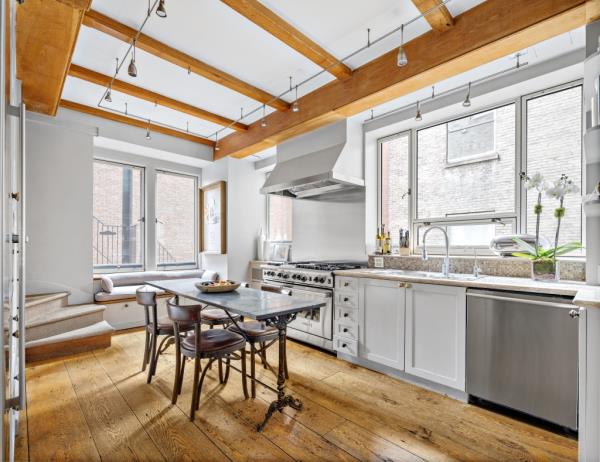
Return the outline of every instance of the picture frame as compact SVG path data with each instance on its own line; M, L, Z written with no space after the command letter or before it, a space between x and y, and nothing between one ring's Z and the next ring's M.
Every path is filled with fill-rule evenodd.
M218 181L202 187L199 192L200 198L199 202L200 206L201 225L200 228L200 249L201 253L222 254L227 254L227 229L226 225L227 219L226 188L226 181Z

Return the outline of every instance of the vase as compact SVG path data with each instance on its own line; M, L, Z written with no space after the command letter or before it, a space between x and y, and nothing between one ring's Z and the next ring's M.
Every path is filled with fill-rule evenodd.
M545 281L549 282L554 281L558 281L560 277L559 270L559 261L544 259L546 260L536 260L532 261L531 270L531 276L533 280L540 281Z

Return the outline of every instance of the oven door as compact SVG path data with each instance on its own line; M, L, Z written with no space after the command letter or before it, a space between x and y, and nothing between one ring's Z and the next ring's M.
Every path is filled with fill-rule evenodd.
M330 340L332 339L332 298L333 294L331 290L292 285L293 286L285 286L284 289L291 288L291 294L308 298L319 302L323 302L326 304L320 308L305 311L298 313L296 320L289 324L289 327L295 329Z

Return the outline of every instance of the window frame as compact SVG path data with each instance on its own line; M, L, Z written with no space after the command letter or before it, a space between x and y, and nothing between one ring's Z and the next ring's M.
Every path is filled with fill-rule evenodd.
M156 168L154 174L154 193L155 197L154 201L155 229L155 243L154 241L156 269L165 271L174 270L193 269L198 268L199 262L199 185L199 181L198 176L191 174L160 168ZM194 261L179 263L159 263L158 240L158 231L157 200L158 189L157 187L159 174L178 176L191 178L194 182L194 234Z
M142 272L146 270L146 257L147 233L146 218L147 214L146 187L146 167L142 165L93 157L93 163L101 163L123 167L127 167L141 170L140 185L140 205L141 215L140 220L141 228L140 235L143 240L140 246L141 260L139 264L113 265L97 265L93 264L93 272L96 274L106 274L124 272ZM92 183L92 188L95 186Z
M453 224L491 224L502 220L513 222L513 233L525 233L527 228L526 192L519 176L527 164L527 119L527 101L539 97L583 85L582 78L495 103L454 117L440 118L428 124L391 134L377 139L377 224L381 228L382 212L382 147L383 143L408 134L409 138L409 221L411 233L411 254L419 254L422 249L418 242L418 231L420 226L445 226ZM514 212L481 214L472 220L468 219L468 214L456 215L448 217L417 218L418 180L418 132L439 125L507 106L513 104L515 109L515 169L514 173L515 201ZM473 255L475 250L478 255L494 255L488 247L479 246L467 247L451 247L450 250L453 255ZM427 247L430 254L441 254L446 250L439 246ZM585 218L582 212L582 239L585 239ZM582 142L581 165L582 173L585 166ZM585 191L585 175L582 174L582 191ZM583 259L586 255L565 257L575 259ZM582 109L582 138L584 127L584 113ZM460 163L446 164L446 168L452 168ZM494 130L494 145L496 148L496 130ZM474 162L491 160L483 158ZM446 137L448 132L446 127Z
M493 126L493 145L492 149L475 155L462 157L457 160L451 161L449 158L449 137L450 133L449 126L451 122L478 114L482 114L491 111L480 111L467 115L463 117L446 122L446 168L448 168L492 160L498 159L499 155L497 151L497 143L496 116L495 112L492 112L493 118L491 122ZM477 125L482 125L490 122L484 122Z

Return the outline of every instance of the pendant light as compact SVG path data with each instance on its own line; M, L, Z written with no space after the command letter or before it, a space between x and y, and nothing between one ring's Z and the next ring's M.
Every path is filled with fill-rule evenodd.
M130 62L128 66L128 72L129 76L133 77L137 77L137 68L135 62L135 58L136 44L135 39L133 42L133 46L132 57Z
M261 126L262 128L266 128L267 126L267 122L265 117L266 107L265 109L265 104L263 104L263 115L261 121Z
M417 121L421 121L422 119L422 114L420 108L420 101L417 100L416 105L416 111L415 120Z
M397 61L397 66L399 67L403 67L407 65L408 63L408 59L406 53L404 49L404 24L402 24L401 27L401 44L398 50Z
M471 94L471 82L469 82L468 85L468 89L465 100L463 101L462 106L465 107L469 107L471 106L471 102L470 98Z
M145 140L151 140L151 134L149 129L147 129L145 138L147 139Z
M296 84L295 89L295 100L293 104L292 105L292 112L294 112L296 113L300 111L300 109L298 101L298 87Z
M215 142L214 151L219 151L220 149L219 145L218 144L218 132L215 132Z
M161 18L166 18L167 16L166 8L165 7L164 0L159 0L159 2L158 6L156 10L156 15L160 17Z

